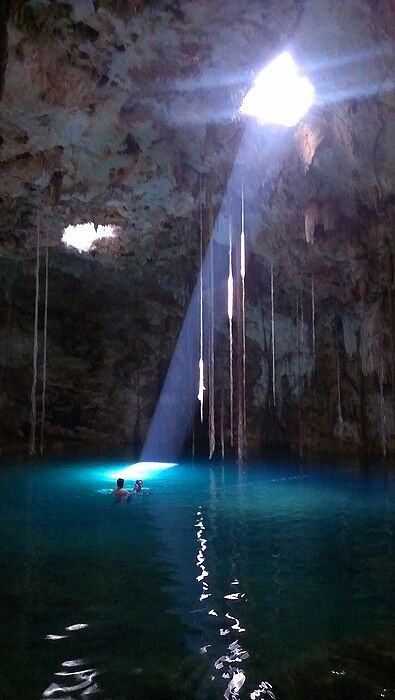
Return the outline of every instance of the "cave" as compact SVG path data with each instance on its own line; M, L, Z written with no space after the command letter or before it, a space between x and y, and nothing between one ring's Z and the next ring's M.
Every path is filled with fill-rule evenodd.
M394 0L2 0L0 14L0 476L4 498L0 547L5 562L1 590L2 646L11 646L0 665L0 695L11 700L66 697L214 699L395 697L394 552L395 355L394 120Z

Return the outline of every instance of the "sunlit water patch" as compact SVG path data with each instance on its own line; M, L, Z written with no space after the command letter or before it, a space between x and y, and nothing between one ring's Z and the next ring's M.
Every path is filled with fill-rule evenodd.
M2 575L0 582L0 697L12 698L149 698L197 700L315 697L394 697L395 622L394 521L395 483L393 472L372 469L370 475L355 469L286 466L178 465L72 462L42 467L9 467L0 473L3 498L0 507ZM127 503L115 504L111 494L116 477L123 476L128 489L138 477L144 479L144 490Z

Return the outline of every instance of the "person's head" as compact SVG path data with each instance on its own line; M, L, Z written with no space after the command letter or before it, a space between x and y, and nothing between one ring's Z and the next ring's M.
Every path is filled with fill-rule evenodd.
M122 478L118 478L116 484L117 482L117 487L118 489L122 489L124 486L124 479Z

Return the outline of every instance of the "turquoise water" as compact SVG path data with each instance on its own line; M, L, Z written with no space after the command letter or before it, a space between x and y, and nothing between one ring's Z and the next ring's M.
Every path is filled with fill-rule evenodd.
M8 466L0 472L2 500L0 510L2 575L0 585L0 698L23 700L98 697L112 700L131 698L190 699L239 698L395 698L395 538L395 472L373 469L368 473L351 467L274 465L181 465L166 469L132 471L127 487L141 474L146 491L128 503L115 505L108 491L127 464L104 462Z

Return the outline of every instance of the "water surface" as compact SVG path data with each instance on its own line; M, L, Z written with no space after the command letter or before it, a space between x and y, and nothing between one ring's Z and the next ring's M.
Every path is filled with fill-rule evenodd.
M339 465L302 467L291 465L183 465L131 475L129 485L140 475L148 491L123 504L115 505L109 493L116 475L124 470L126 463L94 462L47 463L44 467L7 465L0 473L2 500L0 508L2 576L0 586L0 697L14 699L103 697L112 700L127 698L233 698L395 698L395 563L394 559L395 473L373 467L369 472Z

